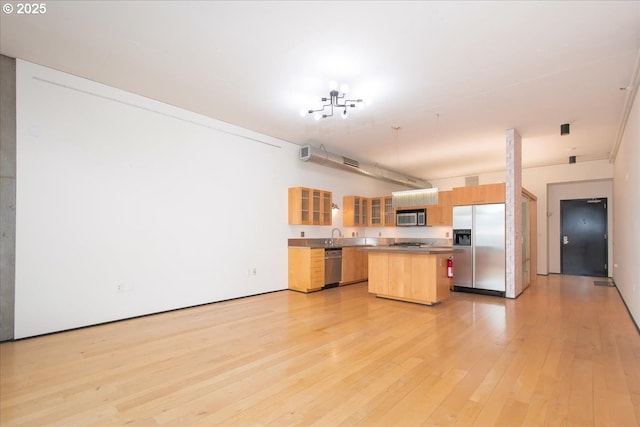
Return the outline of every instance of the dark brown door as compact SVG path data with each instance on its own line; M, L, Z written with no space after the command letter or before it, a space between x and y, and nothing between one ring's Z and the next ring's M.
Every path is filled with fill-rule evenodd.
M561 264L562 274L607 277L608 273L607 207L607 199L603 198L591 199L562 200L560 208L561 218Z

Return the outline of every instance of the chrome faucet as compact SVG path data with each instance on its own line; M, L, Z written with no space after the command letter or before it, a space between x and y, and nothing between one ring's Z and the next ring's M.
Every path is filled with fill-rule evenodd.
M327 240L325 240L325 245L332 246L335 244L334 239L334 234L337 229L338 233L338 238L342 238L343 236L341 230L338 228L334 228L331 233L331 238Z

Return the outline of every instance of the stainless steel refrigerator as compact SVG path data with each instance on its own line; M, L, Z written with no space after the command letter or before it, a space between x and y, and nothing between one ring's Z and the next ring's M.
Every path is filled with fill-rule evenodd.
M453 206L453 247L454 251L453 278L454 289L463 290L482 290L494 292L503 295L506 289L505 262L505 204L494 204L459 206Z

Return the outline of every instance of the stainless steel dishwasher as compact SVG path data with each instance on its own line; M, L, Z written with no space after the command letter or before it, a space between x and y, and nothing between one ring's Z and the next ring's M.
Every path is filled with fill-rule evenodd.
M325 267L324 286L325 288L338 286L341 280L342 272L342 248L325 248Z

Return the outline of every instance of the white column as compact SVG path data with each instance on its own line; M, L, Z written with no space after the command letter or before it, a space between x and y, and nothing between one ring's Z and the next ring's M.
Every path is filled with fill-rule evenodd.
M522 276L522 180L521 137L515 129L506 129L506 184L505 221L506 267L506 297L514 298L520 294L523 288Z

